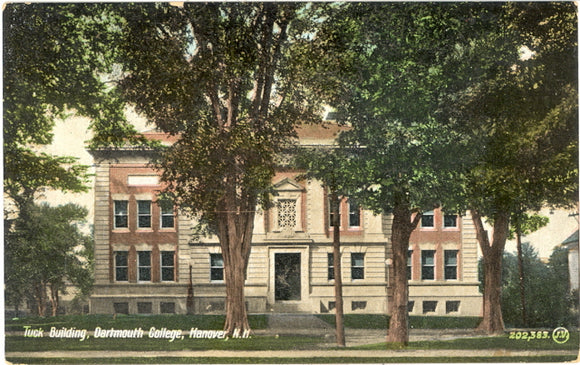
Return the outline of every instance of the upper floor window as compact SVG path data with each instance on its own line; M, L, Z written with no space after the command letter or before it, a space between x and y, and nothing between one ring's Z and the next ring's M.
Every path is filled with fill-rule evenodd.
M171 202L165 201L161 201L159 205L160 207L161 214L160 218L161 228L174 228L175 226L174 208Z
M444 266L445 264L444 270L445 280L457 280L457 258L458 250L444 250Z
M337 205L338 205L338 211L340 212L340 202L332 199L329 199L329 225L330 227L334 227L335 217L335 213ZM340 213L339 213L337 217L338 225L340 228L340 221L341 217Z
M360 227L361 218L361 214L360 205L355 201L357 200L351 199L349 198L348 202L349 214L349 227Z
M128 201L124 200L118 200L114 202L114 228L128 228Z
M421 227L428 228L433 228L434 226L434 212L432 211L428 211L430 212L424 212L421 218Z
M139 200L138 202L137 200L138 210L138 228L151 228L151 201L149 200Z
M115 281L128 281L128 251L114 251L115 274Z
M434 280L435 258L435 250L422 250L421 253L421 260L422 258L421 266L422 270L421 275L421 280Z
M358 279L364 279L364 253L351 253L351 277L353 280Z
M224 263L222 254L210 254L210 280L213 281L223 281L224 279L224 272L223 274L224 267Z
M290 199L280 199L278 202L278 227L282 229L295 229L297 221L296 200Z
M138 267L138 281L151 281L151 251L138 251L138 263L137 261Z
M175 281L175 251L161 251L161 281Z
M334 280L334 257L333 253L328 253L327 257L328 259L328 280Z
M444 217L444 228L453 228L457 227L457 215L445 214Z

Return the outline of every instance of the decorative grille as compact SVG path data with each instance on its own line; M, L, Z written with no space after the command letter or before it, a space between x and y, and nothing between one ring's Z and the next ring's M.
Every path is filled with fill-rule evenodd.
M281 228L296 228L296 200L285 199L283 200L279 200L278 213L278 226Z

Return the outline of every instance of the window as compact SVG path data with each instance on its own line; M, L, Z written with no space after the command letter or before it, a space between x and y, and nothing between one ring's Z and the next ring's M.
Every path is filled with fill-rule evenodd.
M457 227L457 215L444 214L444 228L453 228Z
M328 280L334 280L334 257L333 253L328 253Z
M138 207L138 228L151 228L151 201L147 200L139 200L141 201L137 201Z
M151 251L138 251L138 281L151 281Z
M353 280L358 279L364 279L364 253L352 253L351 256L351 277Z
M422 280L434 280L434 267L435 259L434 261L435 251L433 250L424 250L420 253L422 253L422 271L421 276Z
M174 274L175 270L175 260L174 262L175 252L173 251L161 251L161 281L174 281L175 279Z
M423 314L435 312L436 311L437 303L439 302L435 301L424 301L423 304Z
M115 281L128 281L128 251L114 251L115 271Z
M460 301L446 301L446 314L459 312Z
M128 228L128 201L114 201L114 228Z
M414 308L415 301L408 301L407 308L409 313L413 312Z
M421 227L428 228L433 228L434 226L434 215L433 211L428 211L430 212L424 212L421 218Z
M360 227L361 216L360 205L355 201L357 200L351 199L349 198L348 202L349 212L349 227Z
M171 202L166 201L162 201L159 205L160 206L161 216L161 228L174 228L175 226L174 208Z
M114 313L119 314L129 314L129 306L128 302L116 302L118 303L113 303Z
M445 267L444 274L446 280L457 280L457 258L458 250L444 250L444 263Z
M407 261L407 280L412 280L412 258L413 250L408 250Z
M329 225L330 227L334 227L334 221L336 206L338 205L340 211L340 202L329 199ZM338 215L338 225L340 228L340 213Z
M278 202L278 227L282 229L286 228L289 229L295 229L297 220L296 213L296 200L290 199L280 199Z
M161 302L160 305L160 313L163 314L175 314L175 303L173 302Z
M152 312L152 303L150 302L138 302L137 305L137 313L140 314L151 314Z
M223 271L224 265L222 254L210 254L210 280L213 281L223 281L224 279Z
M351 304L351 310L354 311L359 309L363 310L366 309L367 303L366 301L352 301Z

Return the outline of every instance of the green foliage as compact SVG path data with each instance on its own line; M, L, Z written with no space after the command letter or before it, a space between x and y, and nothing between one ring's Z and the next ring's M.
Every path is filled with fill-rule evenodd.
M578 320L573 314L574 299L569 287L567 252L561 248L556 248L553 252L548 263L544 263L538 256L537 251L528 243L523 243L522 248L524 271L524 281L528 321L528 326L535 328L547 327L554 328L561 326L575 326ZM504 253L502 263L502 312L505 323L510 327L523 327L521 312L520 286L517 256L510 253ZM484 279L480 260L479 270L480 280Z
M518 214L517 213L512 216L509 235L507 239L513 240L516 236L519 230L520 235L523 236L529 235L531 233L536 231L545 226L549 223L549 218L541 215L524 213Z
M92 237L87 236L80 231L77 224L84 221L87 213L86 209L73 204L52 207L46 204L28 206L15 222L14 229L5 235L5 264L6 302L17 307L25 300L34 300L36 304L44 306L49 287L56 289L63 294L66 289L65 282L67 281L79 287L82 295L87 295L92 287L93 254L92 249Z
M3 121L4 181L5 191L19 209L32 200L37 192L47 188L66 191L81 192L87 191L88 166L79 165L76 158L56 156L38 152L38 147L52 143L52 130L57 119L64 119L73 114L90 116L95 133L93 142L123 144L125 138L135 132L126 122L123 115L123 105L118 95L108 84L107 77L111 76L114 32L115 25L106 5L91 4L8 3L3 12L3 67L4 71L3 88Z
M216 220L216 213L238 209L243 212L254 211L257 202L268 206L271 180L276 166L276 156L288 146L297 122L317 120L319 102L306 87L313 74L294 61L295 53L304 58L308 52L308 35L316 25L316 6L290 3L207 3L187 3L180 7L169 4L121 4L114 9L122 21L118 61L125 75L118 84L122 95L161 130L178 137L178 142L163 150L157 165L163 172L163 179L170 184L167 192L184 211L203 216L201 221L210 224ZM231 207L225 208L225 196L231 197Z

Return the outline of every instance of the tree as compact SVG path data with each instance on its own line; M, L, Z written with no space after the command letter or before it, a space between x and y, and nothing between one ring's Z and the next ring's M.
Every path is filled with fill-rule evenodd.
M344 318L341 261L340 246L340 205L342 200L348 198L356 188L353 184L353 166L351 166L351 151L334 147L323 147L316 149L304 149L298 153L295 159L297 168L307 170L302 177L310 179L315 179L322 182L323 187L327 189L329 204L332 215L333 237L333 268L335 299L335 317L337 346L345 347Z
M511 253L504 253L502 260L502 314L507 326L516 328L520 327L533 328L568 326L575 326L575 317L571 314L572 300L568 285L567 252L561 248L556 248L553 252L548 263L544 263L538 256L537 251L528 243L522 243L523 268L527 274L524 278L525 295L528 299L527 304L528 315L525 322L521 315L523 308L520 299L520 282L517 256ZM483 279L483 271L482 260L480 260L479 270L481 279Z
M532 215L522 212L518 212L513 214L511 219L512 223L512 227L510 230L509 239L513 239L515 234L516 241L518 264L520 291L520 295L522 310L522 319L525 327L527 324L527 317L526 302L524 276L525 274L523 259L522 240L521 242L522 235L526 235L535 231L547 225L549 221L548 217L541 216L536 214Z
M336 53L339 49L345 56L337 58L341 71L335 78L337 85L331 104L337 106L339 119L352 125L352 130L340 136L340 144L360 151L354 157L356 170L344 175L355 176L363 204L379 213L393 214L392 237L392 309L387 341L405 345L408 341L408 310L407 255L410 235L420 222L423 211L442 205L448 211L458 211L461 194L461 182L466 162L462 158L469 146L461 135L440 120L437 115L439 99L445 85L441 65L453 48L454 31L460 23L451 12L456 10L457 5L435 6L428 4L391 3L386 4L352 3L344 6L335 16L323 37L330 40L340 39L342 42L328 43L328 47Z
M488 333L501 333L504 328L501 307L501 262L512 214L529 210L538 211L544 204L563 206L577 201L577 147L577 99L576 8L570 3L491 4L484 13L473 19L473 30L468 32L469 40L458 45L456 56L448 61L449 72L453 74L455 91L449 91L447 101L450 119L457 122L457 129L470 136L478 154L476 158L479 162L470 172L467 187L469 204L484 260L484 314L480 329ZM483 227L482 217L487 217L494 230L491 238Z
M297 3L187 3L178 6L159 4L120 4L116 9L118 16L124 19L119 36L119 56L116 60L123 68L118 86L122 96L159 129L177 137L178 141L161 151L161 156L156 165L162 172L162 179L168 183L166 193L186 213L198 218L219 240L224 260L224 275L226 286L226 320L224 328L227 333L249 330L244 297L244 283L251 246L254 219L257 205L268 206L271 181L276 167L276 157L294 134L294 124L319 118L318 110L306 88L309 75L292 60L293 51L306 52L318 19L309 18L316 5Z
M74 204L52 207L45 203L40 205L35 205L27 211L29 215L26 219L22 218L17 219L14 230L6 234L5 250L6 260L6 293L7 301L17 307L30 293L36 305L36 313L40 316L45 316L48 301L51 305L51 315L56 316L60 303L59 297L61 293L66 293L66 281L78 286L86 294L90 289L92 282L91 238L80 232L77 223L82 222L87 214L87 210Z

